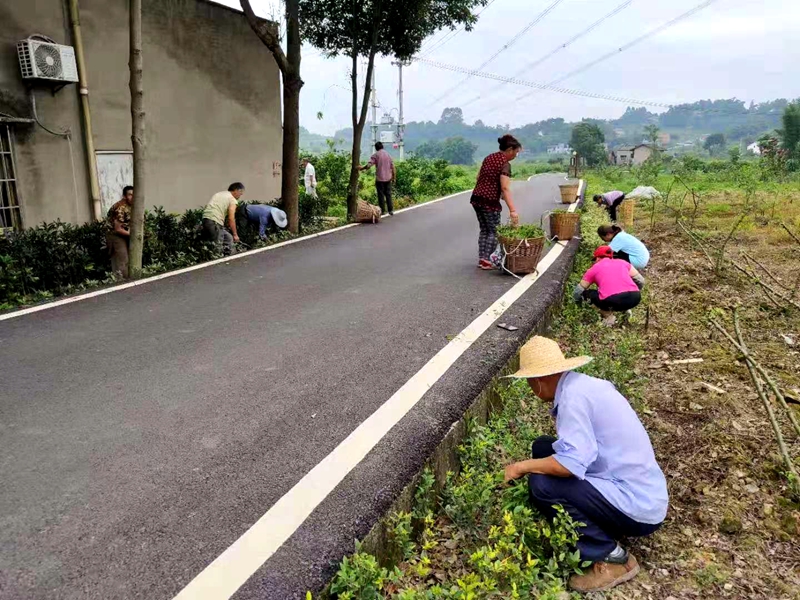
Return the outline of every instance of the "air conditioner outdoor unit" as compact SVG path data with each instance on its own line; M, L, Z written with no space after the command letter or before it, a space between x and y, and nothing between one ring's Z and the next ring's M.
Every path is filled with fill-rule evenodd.
M79 82L74 49L71 47L29 38L18 42L17 47L22 77L26 80L37 80L51 82L59 82L65 84Z

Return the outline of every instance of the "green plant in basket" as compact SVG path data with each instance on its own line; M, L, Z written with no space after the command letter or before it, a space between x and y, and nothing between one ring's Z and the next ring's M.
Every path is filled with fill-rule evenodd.
M533 224L522 224L518 226L506 225L502 225L497 228L497 235L501 237L520 240L544 237L544 231L539 225Z

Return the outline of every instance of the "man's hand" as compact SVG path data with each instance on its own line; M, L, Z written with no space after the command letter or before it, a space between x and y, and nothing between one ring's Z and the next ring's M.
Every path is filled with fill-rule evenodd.
M234 234L233 237L234 244L235 243L239 243L240 239L238 235Z
M511 223L515 226L519 226L519 216L517 212L513 210L510 214Z
M526 474L524 470L520 468L522 463L514 463L505 467L504 476L504 480L506 484L514 480L518 479Z

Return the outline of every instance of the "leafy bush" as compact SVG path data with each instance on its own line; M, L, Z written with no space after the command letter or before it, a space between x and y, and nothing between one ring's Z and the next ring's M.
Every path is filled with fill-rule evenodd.
M508 225L502 225L497 228L497 235L501 237L505 237L518 240L544 237L544 230L539 225L531 224L522 224L518 226Z

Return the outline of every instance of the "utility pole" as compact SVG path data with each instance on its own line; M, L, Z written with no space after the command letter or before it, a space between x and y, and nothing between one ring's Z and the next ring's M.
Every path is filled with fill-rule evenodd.
M371 129L372 133L372 141L373 147L378 141L378 132L379 126L377 120L377 101L375 85L375 71L374 68L372 73L371 90L372 119Z
M397 127L397 142L399 150L399 159L404 160L404 130L405 126L404 122L403 101L403 61L392 62L393 65L397 65L399 69L399 117Z

